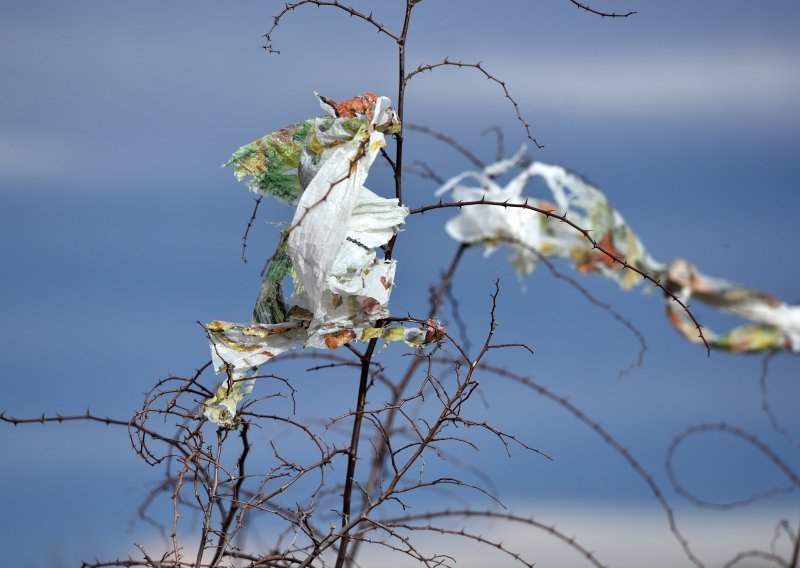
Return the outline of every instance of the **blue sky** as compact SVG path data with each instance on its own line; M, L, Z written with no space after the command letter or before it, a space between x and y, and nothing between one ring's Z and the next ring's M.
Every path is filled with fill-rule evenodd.
M273 37L282 54L269 56L259 46L279 2L59 2L0 2L0 153L0 311L7 322L0 336L3 393L0 409L21 416L85 411L128 418L157 377L188 372L209 356L199 321L249 318L262 260L274 249L274 222L289 219L289 209L267 201L251 236L250 263L240 261L240 238L252 208L252 195L219 165L241 144L319 111L312 90L341 99L369 90L394 96L396 68L391 44L338 13L310 8L291 15ZM657 259L689 258L705 272L771 292L791 302L798 301L797 229L800 135L799 4L788 0L759 5L742 1L605 2L597 7L639 10L628 20L601 20L578 11L568 1L512 2L490 11L482 1L425 0L414 13L408 49L410 66L450 58L482 63L505 81L545 149L531 152L536 159L562 164L582 173L603 189ZM760 358L706 353L682 341L668 326L656 295L626 294L598 278L581 281L641 328L649 345L644 367L621 380L616 375L636 357L637 342L623 327L540 269L521 286L501 251L486 259L472 250L455 283L465 320L482 328L494 276L501 278L500 335L506 341L526 340L536 355L507 354L496 363L523 369L591 414L617 435L667 487L662 465L669 439L692 423L724 420L753 430L796 467L800 464L797 446L772 432L757 390ZM79 559L127 554L133 541L150 535L147 525L127 525L155 472L130 452L125 431L83 425L0 429L6 488L2 549L14 566L74 566ZM557 459L552 463L516 454L511 468L501 449L488 444L479 459L507 500L530 508L635 506L659 519L647 489L597 437L556 407L502 382L483 384L492 413ZM408 90L406 120L448 132L489 160L494 142L480 132L493 123L503 128L510 152L526 140L497 86L468 71L445 70L415 78ZM720 498L735 497L783 480L763 458L727 440L710 437L686 446L682 470L691 486ZM423 311L429 286L456 247L442 231L447 212L409 221L395 251L400 265L391 307L398 313ZM300 413L337 416L351 407L357 384L345 374L307 376L296 364L280 363L300 388ZM798 433L797 359L783 354L772 363L770 386L776 411ZM444 177L469 167L457 154L419 134L408 134L408 159L425 159ZM786 495L764 502L757 514L744 509L727 515L758 523L766 547L773 527L762 518L778 518L799 501ZM433 184L408 177L405 196L412 206L432 202ZM400 15L400 2L358 2L390 26ZM391 192L386 172L375 171L368 185L383 196ZM668 491L677 508L689 515L693 507ZM700 307L700 321L728 323ZM397 369L404 361L390 352L386 359ZM663 529L664 549L677 547Z

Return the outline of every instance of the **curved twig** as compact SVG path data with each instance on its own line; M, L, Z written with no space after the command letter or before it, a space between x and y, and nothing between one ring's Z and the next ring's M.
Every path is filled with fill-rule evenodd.
M473 517L502 520L524 524L544 531L565 543L583 556L592 564L598 568L606 568L592 552L580 545L574 537L568 537L554 526L541 523L530 517L525 517L509 513L493 511L477 511L469 509L450 510L416 514L381 521L389 525L404 522L411 522L419 520L427 520L444 517L466 518Z
M588 301L595 306L603 310L630 331L636 338L640 346L637 359L619 372L618 377L622 377L637 368L642 367L648 346L643 333L629 320L614 309L611 305L596 298L589 290L576 280L560 271L551 260L534 247L525 243L518 239L509 237L502 237L497 240L511 243L526 249L537 257L538 261L542 262L554 278L564 281L577 291Z
M304 5L314 5L318 7L330 7L338 9L346 13L350 16L366 22L374 27L378 32L387 35L397 42L400 42L400 37L390 31L382 24L378 22L372 17L372 13L365 14L354 9L336 0L300 0L300 1L286 4L281 12L273 17L273 22L270 28L264 36L265 42L262 47L269 53L280 54L280 51L274 49L272 42L272 35L285 15Z
M706 348L709 357L711 353L711 347L703 334L701 326L687 304L680 299L677 295L664 286L661 282L632 264L628 263L626 259L615 255L607 249L591 236L590 231L581 227L567 217L567 213L559 215L553 211L530 205L527 198L524 203L512 203L508 201L492 201L483 199L471 201L445 202L441 201L435 204L423 206L410 210L410 215L423 214L428 211L451 208L460 208L468 206L494 206L508 208L518 208L530 210L564 223L576 230L597 250L625 269L631 270L663 291L665 295L678 304L691 319L698 331L699 336Z
M694 504L699 507L724 510L748 505L754 502L776 494L791 492L800 488L800 476L785 462L764 442L751 433L734 426L723 423L701 424L690 427L673 439L667 451L665 466L670 482L676 492ZM673 465L674 455L677 448L684 440L690 436L714 431L723 432L739 438L746 442L761 452L779 469L785 474L790 481L790 485L761 492L744 499L722 503L703 500L684 488L677 478Z
M600 11L593 8L576 0L569 0L573 5L584 11L601 17L602 18L624 18L628 17L637 13L636 11L630 11L626 13L606 12Z
M522 564L528 568L535 568L535 564L527 561L523 558L521 553L514 552L506 547L502 541L497 541L491 540L481 535L468 532L464 529L457 530L429 525L420 526L398 523L392 526L409 531L423 531L434 532L445 535L459 536L494 548Z
M746 551L740 552L722 566L725 568L732 568L743 560L756 558L762 560L773 563L785 568L792 568L783 558L773 553L757 550L750 550Z
M420 65L404 77L403 82L405 85L416 75L424 72L447 66L462 68L474 68L484 75L487 79L497 84L502 88L504 95L511 103L515 110L518 121L522 124L526 132L527 138L534 143L537 148L541 149L545 146L541 144L533 137L530 129L530 125L522 116L518 102L511 96L506 85L506 82L499 79L487 71L481 62L475 63L465 63L461 61L452 61L446 57L443 61L431 64Z
M769 373L769 364L771 360L777 354L776 350L765 355L762 360L762 366L758 381L761 394L761 405L764 412L769 420L773 430L781 435L787 440L792 443L796 443L788 429L783 426L772 408L769 399L769 394L767 380Z
M486 168L486 164L471 151L453 138L443 133L426 126L411 123L403 126L407 130L418 132L425 134L449 146L468 160L473 164L480 169Z
M481 136L485 136L491 132L495 134L496 140L496 148L495 161L499 162L505 158L505 143L504 133L500 127L496 125L490 125L481 132Z

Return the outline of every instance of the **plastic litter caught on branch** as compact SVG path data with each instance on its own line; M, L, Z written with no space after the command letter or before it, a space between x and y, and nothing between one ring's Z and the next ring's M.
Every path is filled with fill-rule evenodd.
M402 341L414 347L422 347L430 337L423 328L405 328L399 324L377 327L378 320L389 317L388 304L395 277L396 261L378 258L375 249L388 243L397 234L409 211L396 200L380 197L363 186L376 155L386 145L385 135L399 132L400 124L388 98L368 93L341 103L316 95L327 115L299 122L239 148L227 163L240 180L249 176L248 187L262 195L273 195L276 199L295 208L293 220L283 233L260 288L251 325L214 321L207 326L215 371L228 374L215 396L205 402L204 414L210 421L225 427L235 426L238 405L252 389L253 381L247 374L281 352L298 347L335 348L351 342L383 338L387 342ZM288 276L294 281L294 293L289 299L284 296L283 282Z
M499 203L528 204L544 210L565 214L578 225L589 230L600 246L624 262L616 261L598 250L579 232L565 224L531 210L481 204L462 208L459 214L446 224L446 232L458 242L485 245L487 255L501 245L511 250L510 262L520 275L530 274L536 266L540 255L569 258L579 273L598 273L617 282L626 291L643 281L634 271L624 268L629 264L652 277L686 302L692 297L721 311L753 322L720 335L704 328L703 333L711 347L732 352L754 352L768 350L800 351L800 306L791 306L771 295L702 274L686 260L678 259L666 264L654 260L620 213L610 206L604 194L577 174L557 165L525 161L521 152L511 159L492 164L480 171L466 171L447 180L437 192L439 196L449 192L455 202L488 201ZM694 343L704 343L687 311L666 298L668 319L684 337ZM525 186L534 177L541 177L552 194L553 203L524 195ZM494 178L511 171L515 166L523 169L503 187Z

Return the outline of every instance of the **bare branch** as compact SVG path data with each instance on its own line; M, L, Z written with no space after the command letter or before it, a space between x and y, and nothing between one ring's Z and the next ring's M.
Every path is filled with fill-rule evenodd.
M673 439L667 451L665 466L669 479L675 491L699 507L724 510L748 505L756 501L781 493L791 492L800 488L800 475L764 442L751 433L734 426L722 423L692 425ZM744 441L758 450L774 464L790 481L789 486L772 488L744 499L727 502L714 502L701 499L685 489L678 479L673 467L674 455L676 450L684 440L690 436L709 432L721 432L729 434Z
M524 517L511 513L492 511L479 511L471 509L463 509L461 510L450 510L416 514L384 520L384 523L389 526L421 520L430 520L438 518L481 518L493 520L503 520L523 524L546 532L565 543L587 559L587 561L598 568L605 568L603 564L595 557L594 553L579 544L575 538L567 536L552 525L544 524L530 517Z
M248 239L249 233L256 218L259 206L264 196L259 195L255 200L255 204L250 218L248 222L244 233L242 237L242 247L241 258L244 264L247 264L246 253L246 249L248 245Z
M632 264L628 263L626 259L618 256L608 250L592 237L589 231L581 227L567 217L566 213L559 215L553 211L530 205L526 199L525 203L513 203L506 201L499 202L482 199L471 201L445 202L441 201L435 204L423 206L410 210L410 215L423 214L428 211L452 208L460 208L468 206L494 206L506 208L520 208L530 210L568 225L578 232L596 249L623 268L634 272L646 280L650 281L654 287L661 289L663 293L680 306L691 319L698 331L699 336L706 348L710 357L711 347L704 335L700 324L686 303L675 294L650 275Z
M446 58L443 61L431 64L420 65L414 70L407 74L403 80L404 84L408 83L414 76L421 73L443 67L472 68L477 70L485 76L489 80L497 84L502 88L505 98L509 100L515 109L517 119L523 126L525 130L527 138L539 149L545 148L533 136L530 129L530 125L522 116L518 102L510 94L505 82L499 79L487 71L481 63L465 63L461 61L452 61Z
M510 243L523 248L536 256L538 261L542 263L555 278L565 282L581 294L590 303L603 310L630 331L637 339L640 347L637 355L637 359L619 372L618 377L621 377L642 366L644 361L644 357L648 347L643 334L633 323L618 312L609 304L598 299L585 287L575 279L561 272L551 260L534 247L517 239L509 237L502 237L498 240Z
M573 5L580 9L584 11L601 17L602 18L625 18L633 15L637 13L636 11L630 11L626 13L606 12L596 10L587 5L580 2L576 0L569 0Z
M732 568L742 561L755 558L769 562L785 568L793 568L781 557L775 554L758 550L749 550L738 553L730 560L723 565L723 568Z
M505 155L504 133L500 127L496 125L491 125L482 131L480 135L484 136L491 132L495 134L497 147L496 148L495 158L498 162L504 159Z
M780 434L790 442L795 442L788 429L782 425L772 408L769 399L768 385L767 381L769 372L769 365L770 361L778 352L771 352L763 356L761 372L759 376L759 385L761 393L761 403L762 409L767 416L774 431Z
M472 152L453 138L445 134L423 125L412 124L408 124L403 127L407 130L423 133L435 139L444 143L452 148L480 169L485 168L486 164L481 160Z
M354 17L368 23L372 26L380 33L387 35L397 42L400 41L400 37L390 31L384 26L373 18L371 13L367 14L358 11L336 0L302 0L292 3L287 3L281 12L273 18L273 22L270 28L264 36L265 40L263 47L267 52L278 54L281 52L274 49L272 41L272 35L284 17L289 13L304 5L314 5L318 7L331 7L347 13L350 17Z

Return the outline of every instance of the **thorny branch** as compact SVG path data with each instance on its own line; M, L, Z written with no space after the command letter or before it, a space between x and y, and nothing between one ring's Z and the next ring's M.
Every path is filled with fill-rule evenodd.
M302 6L307 5L314 5L318 7L329 7L334 8L346 13L351 17L354 17L367 23L376 29L378 33L384 34L396 41L400 41L400 37L390 31L382 24L378 22L373 18L371 13L367 14L358 11L336 0L302 0L292 3L287 3L281 11L273 19L272 25L264 36L265 42L262 47L270 53L278 54L281 52L274 49L272 41L272 35L281 22L284 16Z
M244 264L248 263L247 262L246 255L246 250L248 243L248 239L251 228L256 219L258 210L262 200L264 197L259 195L255 200L255 204L250 218L248 221L245 231L242 237L242 241L241 258Z
M431 64L421 64L415 69L405 76L402 83L407 84L415 75L443 67L471 68L475 69L484 75L486 79L498 84L502 89L505 97L513 105L517 119L523 126L525 130L527 138L534 143L537 148L541 149L545 146L541 144L533 137L530 129L530 125L521 114L520 107L516 99L511 96L507 87L506 82L497 78L486 69L481 62L475 63L465 63L461 61L452 61L446 57L443 61Z
M569 0L573 5L582 10L587 12L601 17L602 18L625 18L633 15L637 13L636 11L630 11L625 13L607 12L600 11L592 8L586 4L584 4L576 0Z
M420 482L414 485L402 487L400 484L413 465L417 463L427 449L437 442L440 436L441 429L450 423L461 421L461 407L475 391L477 384L475 377L476 369L489 350L496 327L495 314L497 296L499 289L497 285L492 297L491 318L486 338L481 349L475 359L470 359L453 339L445 334L445 338L458 350L468 367L467 373L460 379L457 374L456 391L449 395L443 385L434 381L432 385L443 408L437 419L429 424L425 422L425 429L417 431L421 441L407 447L412 452L402 465L398 463L391 478L376 498L369 500L360 514L355 518L350 518L346 526L331 534L316 545L312 554L301 564L300 568L307 566L328 548L347 535L357 526L369 519L369 514L387 500L395 498L398 493L407 492L416 488L428 486L429 483Z
M566 224L574 229L580 234L597 250L626 270L630 270L652 283L654 287L659 288L666 296L679 305L690 318L697 329L699 337L705 346L710 357L711 348L704 335L701 326L688 305L675 294L648 273L643 271L623 258L616 255L607 249L591 236L590 231L581 227L567 217L566 212L561 215L552 210L545 209L529 204L527 200L523 203L513 203L506 201L501 202L482 199L473 201L441 202L416 208L410 210L410 215L423 214L428 211L452 208L460 208L470 206L494 206L506 208L519 208L529 210Z
M345 527L349 521L352 495L352 489L358 456L358 450L364 406L366 402L367 383L371 362L378 340L373 338L369 343L366 351L361 360L361 369L356 414L354 418L343 497L342 522L343 537L340 543L335 568L343 568L347 558L347 549L349 541L349 529ZM398 46L398 77L397 116L401 125L404 120L405 76L405 49L412 11L419 0L407 0L402 29L399 36L393 36ZM403 204L402 188L404 136L402 130L395 134L395 153L394 160L388 160L394 172L395 194L399 204ZM396 234L389 242L385 249L385 259L391 259L397 236Z
M566 282L571 287L580 293L590 303L606 312L634 335L640 345L636 360L620 371L618 375L620 378L638 368L642 367L645 354L648 348L644 335L632 322L615 310L611 305L598 299L585 287L575 279L560 271L550 259L535 248L518 239L510 237L500 237L498 241L507 242L523 248L536 256L539 262L541 262L556 279Z

